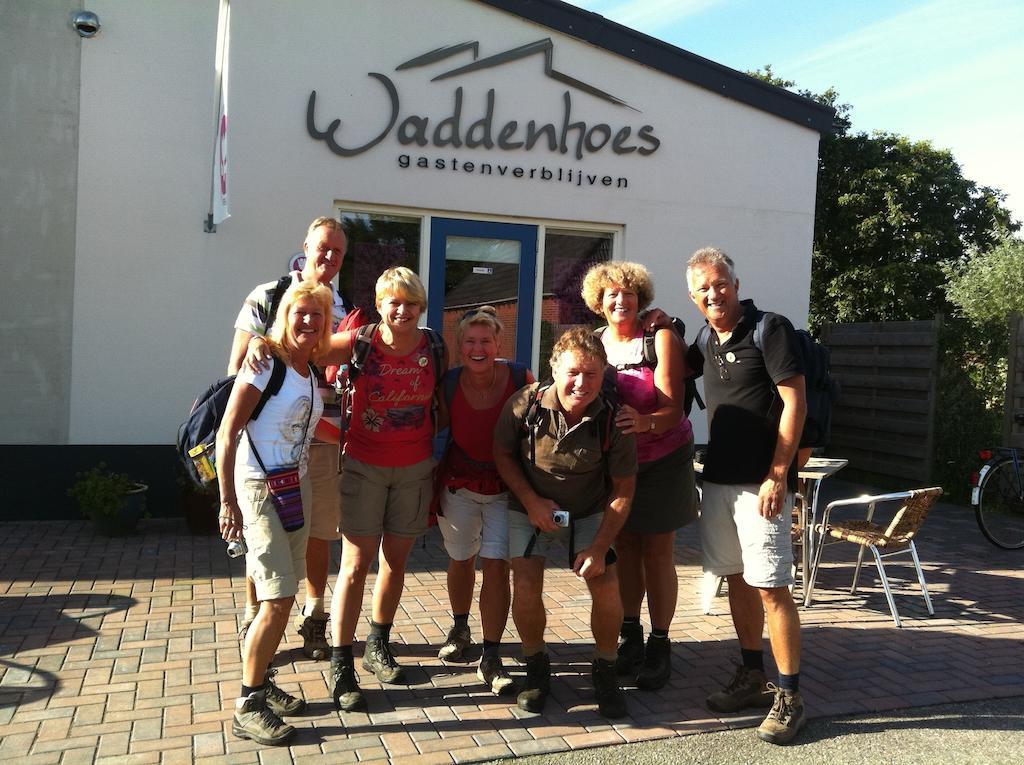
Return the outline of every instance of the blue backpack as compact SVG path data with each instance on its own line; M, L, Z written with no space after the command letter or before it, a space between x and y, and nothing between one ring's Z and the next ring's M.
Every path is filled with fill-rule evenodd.
M214 480L216 476L215 457L215 446L216 436L225 412L235 379L234 375L219 379L197 397L186 420L179 426L176 443L178 454L190 478L196 486L202 487ZM256 420L270 397L277 394L281 389L287 369L286 365L275 356L269 383L263 392L250 419ZM207 460L207 469L201 473L197 463L202 463L203 459Z

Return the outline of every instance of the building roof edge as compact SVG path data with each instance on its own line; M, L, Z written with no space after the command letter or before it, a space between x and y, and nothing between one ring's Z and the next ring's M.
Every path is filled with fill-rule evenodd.
M678 78L702 88L753 107L823 134L834 133L835 110L813 100L763 81L607 19L600 15L558 0L476 0L482 3L587 42L610 52Z

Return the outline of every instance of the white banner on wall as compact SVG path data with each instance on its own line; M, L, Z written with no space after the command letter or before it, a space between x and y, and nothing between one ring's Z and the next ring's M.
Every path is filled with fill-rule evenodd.
M216 55L218 104L213 157L211 200L212 224L217 225L230 217L229 181L228 176L228 99L230 24L230 0L221 0L218 27L217 51Z

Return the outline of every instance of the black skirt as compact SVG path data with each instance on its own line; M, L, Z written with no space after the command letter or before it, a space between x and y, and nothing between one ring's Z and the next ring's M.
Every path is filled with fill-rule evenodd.
M654 462L641 464L638 471L635 497L624 530L634 533L650 534L671 532L683 527L697 518L698 505L693 465L694 445L692 440Z

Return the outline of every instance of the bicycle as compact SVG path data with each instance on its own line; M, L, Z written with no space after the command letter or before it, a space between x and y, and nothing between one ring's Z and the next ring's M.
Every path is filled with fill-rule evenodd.
M993 450L984 450L978 453L984 463L980 470L973 476L971 498L980 530L989 541L1004 549L1024 549L1024 450L1011 447L1001 447ZM1018 424L1024 424L1024 413L1017 413L1014 418Z

